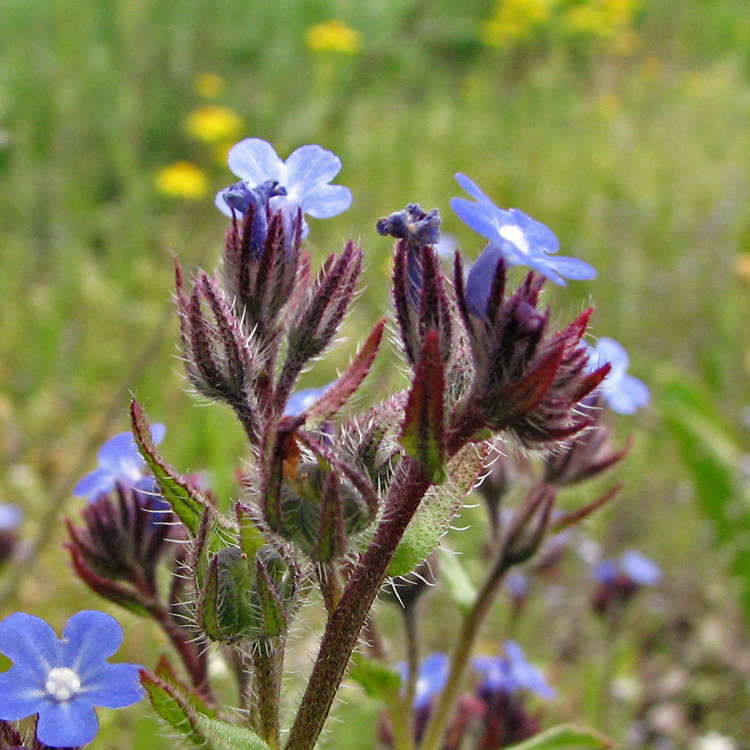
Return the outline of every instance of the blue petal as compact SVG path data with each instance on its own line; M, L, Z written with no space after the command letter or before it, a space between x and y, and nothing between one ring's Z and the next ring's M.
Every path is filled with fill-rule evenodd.
M597 271L592 266L585 262L571 257L561 256L556 256L548 259L549 266L555 270L559 275L567 279L574 280L589 280L597 277Z
M446 653L437 652L430 655L423 660L420 666L414 703L414 708L421 708L428 705L432 697L441 692L444 688L447 681L449 666L449 659Z
M62 748L77 747L90 743L96 736L99 724L92 705L88 700L81 696L68 701L59 702L53 701L47 702L39 714L39 720L37 726L37 736L40 741L49 746Z
M601 337L598 341L594 350L598 358L598 366L608 363L612 366L610 377L617 371L624 373L627 369L629 364L629 359L626 349L616 341L610 338L605 337Z
M651 560L635 550L628 550L623 555L621 564L624 573L636 583L643 585L656 586L660 581L662 576L662 572L659 566Z
M277 180L284 186L286 171L284 164L277 155L271 144L264 140L256 138L248 138L238 143L230 149L228 156L228 165L232 172L247 182L250 187L255 187L268 180Z
M232 214L232 210L226 202L224 198L224 194L226 189L222 189L216 194L215 199L215 205L222 213L231 218Z
M35 674L46 676L53 667L58 666L58 640L54 631L45 621L38 617L21 612L17 612L6 618L0 624L0 650L14 662L17 666L26 668Z
M605 584L611 583L618 576L618 566L615 560L609 559L605 559L600 562L594 567L593 572L594 579L600 583Z
M497 657L480 656L475 657L473 664L474 669L483 676L483 687L488 690L495 692L500 692L509 694L513 692L516 686L510 674L509 666L505 659Z
M93 705L111 708L122 708L138 702L146 694L140 683L139 671L143 668L138 665L125 663L107 664L105 669L85 682L86 697Z
M553 254L559 251L559 241L555 234L545 225L537 221L519 209L510 209L506 212L508 215L508 224L516 226L520 229L528 244L532 254L538 254L540 250L548 254Z
M499 242L503 241L499 233L499 226L493 208L480 203L475 203L462 198L451 198L450 203L453 210L464 223L479 234L494 242Z
M494 204L488 196L479 188L477 184L464 174L459 172L455 174L455 178L461 187L470 195L477 200L484 203L488 203L494 206Z
M22 665L15 665L9 670L0 674L0 719L15 721L37 713L45 700L39 695L43 692L48 672L41 673L37 670L28 668Z
M565 281L555 270L553 266L552 259L545 256L527 256L523 261L514 263L508 263L511 265L527 265L532 269L545 276L559 286L567 286Z
M288 176L285 185L292 200L301 204L310 191L322 184L328 183L337 175L341 168L341 160L332 152L324 149L318 145L305 145L295 150L288 158L285 163Z
M317 219L324 219L333 217L348 209L352 201L352 195L349 189L340 185L320 185L307 193L301 205L303 212Z
M649 389L642 381L630 375L624 374L610 388L606 379L602 385L602 393L609 408L618 413L625 414L632 414L649 403L650 396Z
M481 319L485 319L487 312L487 305L498 263L504 254L502 247L494 242L487 245L469 271L466 281L465 296L469 313Z
M107 467L117 467L123 459L127 459L138 455L134 438L132 432L122 432L107 440L100 449L97 455L100 465Z
M23 517L23 513L19 507L13 504L4 503L0 503L0 531L9 531L18 527L22 521Z
M86 676L101 668L106 663L106 659L118 650L123 641L123 631L119 623L111 616L102 612L91 610L84 610L69 619L63 632L63 665L71 668L81 677L82 683L86 683Z
M292 394L287 403L284 414L288 416L297 416L314 404L317 399L325 393L332 384L332 382L322 387L316 388L302 389Z
M115 486L115 476L110 468L102 468L100 467L82 478L74 488L73 493L74 497L86 497L90 495L93 497L103 493L109 493Z
M162 423L154 423L150 429L152 439L155 445L159 445L163 440L165 436L166 432L166 425Z

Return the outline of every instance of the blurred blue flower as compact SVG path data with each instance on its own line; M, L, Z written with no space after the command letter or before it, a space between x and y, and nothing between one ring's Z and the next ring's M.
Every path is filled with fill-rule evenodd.
M413 706L415 710L420 710L428 707L435 696L442 692L446 684L449 671L449 656L442 652L435 652L424 659L420 665L416 685L415 697ZM401 675L402 683L405 684L409 675L408 667L404 662L398 665Z
M554 698L556 692L547 683L541 671L528 662L519 644L514 641L508 640L504 646L504 656L495 657L477 656L473 662L473 667L483 678L479 686L480 693L503 693L510 695L521 690L530 691L547 700Z
M593 572L594 578L600 583L606 585L612 584L619 578L629 585L642 586L657 586L661 579L663 573L657 564L637 551L632 549L625 552L619 560L613 559L604 559L596 565Z
M13 661L13 667L0 675L0 718L13 721L38 713L37 738L50 747L76 747L92 742L98 730L98 720L93 707L121 708L138 702L144 693L139 681L139 666L134 664L109 664L106 659L116 652L123 640L123 631L115 619L104 613L96 611L83 611L70 618L60 640L49 625L38 617L23 613L12 614L0 623L0 650Z
M0 503L0 532L5 531L12 531L19 526L23 518L23 514L20 508L16 505L4 503Z
M610 338L601 337L594 348L589 346L589 369L594 370L608 363L611 365L611 370L598 389L601 393L606 403L613 411L623 414L631 414L647 404L650 396L647 386L639 379L627 374L629 359L627 352L619 343Z
M216 205L226 216L232 216L232 208L243 214L250 204L249 193L265 186L272 190L268 198L271 208L291 213L298 205L304 213L319 219L332 217L344 211L350 206L352 198L350 190L344 186L327 184L337 175L341 168L341 162L335 154L317 145L305 145L295 150L285 162L280 159L269 142L257 138L248 138L238 143L229 150L228 163L233 173L240 177L241 182L219 192L216 197ZM307 234L307 225L303 223L303 235Z
M74 488L73 493L75 497L88 497L90 502L96 499L99 495L110 493L118 482L128 488L134 488L146 494L158 493L158 489L153 478L145 475L145 463L139 453L132 432L123 432L106 441L98 452L99 468L83 477ZM165 424L157 423L151 426L152 439L157 446L163 439L166 432Z
M333 384L331 383L319 388L310 388L300 390L292 394L287 403L285 410L285 415L294 417L302 413L315 403L328 389Z
M588 264L575 258L553 255L559 251L559 241L549 228L517 209L503 210L496 206L477 185L464 174L458 173L456 178L460 185L476 202L461 198L451 198L451 206L460 219L472 229L491 241L471 268L467 281L466 296L472 313L483 317L498 262L502 257L509 266L526 265L560 285L567 285L564 279L579 280L593 279L596 275L595 269Z

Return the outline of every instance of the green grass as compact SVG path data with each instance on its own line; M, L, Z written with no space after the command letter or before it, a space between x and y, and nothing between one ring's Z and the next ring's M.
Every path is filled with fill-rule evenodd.
M184 158L206 167L217 190L233 178L183 131L183 118L201 102L193 88L195 74L208 71L227 79L224 101L247 121L246 134L269 139L283 156L303 143L318 143L337 152L345 166L337 180L353 189L354 205L345 215L311 225L311 242L318 261L353 234L366 247L366 284L343 346L306 376L308 384L323 384L335 374L388 303L388 243L373 230L376 219L411 202L440 207L445 227L471 259L482 245L450 212L447 199L458 194L453 172L465 171L502 205L520 207L559 235L563 253L586 259L599 269L598 280L548 291L559 323L594 302L593 334L613 336L629 348L633 371L657 391L666 377L681 377L705 388L733 437L748 448L738 417L748 400L748 289L734 277L735 257L750 250L750 26L740 0L646 1L637 23L640 45L631 56L616 55L607 44L544 38L509 53L483 48L476 40L477 25L492 9L487 2L238 2L6 0L0 9L0 322L0 500L22 504L27 516L23 534L36 539L54 499L53 515L75 515L78 502L68 500L71 483L94 465L93 451L106 436L125 428L129 392L144 400L149 418L169 424L164 452L182 470L210 470L222 503L235 494L234 470L244 451L241 433L224 407L199 405L186 390L176 355L177 327L170 309L174 255L188 268L215 266L226 224L209 199L195 205L166 200L154 191L154 174L164 165ZM636 636L659 632L656 663L681 669L671 626L683 615L695 630L717 623L739 655L749 644L726 578L692 498L692 485L656 408L639 418L621 420L621 433L636 432L621 500L592 523L592 534L612 551L638 545L668 570L657 625L634 622ZM6 607L36 612L59 627L77 608L100 605L62 568L59 528ZM365 35L365 50L355 58L313 59L303 46L306 27L333 17L342 18ZM569 603L550 642L540 648L547 610L540 603L529 619L527 640L534 656L555 666L572 627ZM685 729L685 738L713 729L742 736L746 702L730 697L713 702L700 722ZM730 654L709 653L697 691L740 679ZM561 692L582 696L592 662L580 654L560 674ZM551 710L555 718L594 719L586 701L567 696ZM154 638L152 629L129 616L124 623L131 643ZM401 386L387 359L377 365L381 392ZM126 747L127 735L114 717L103 735L110 747ZM153 725L133 708L125 717L146 737ZM126 653L152 664L159 645ZM637 704L621 706L620 729L637 713ZM686 590L695 594L684 612L675 605ZM456 540L456 545L480 543L475 530ZM638 657L624 653L627 672ZM573 600L583 584L565 588ZM358 713L373 718L368 704Z

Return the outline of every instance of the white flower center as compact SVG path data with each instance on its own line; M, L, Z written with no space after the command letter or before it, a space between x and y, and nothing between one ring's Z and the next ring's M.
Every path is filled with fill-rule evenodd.
M509 224L502 227L499 231L500 236L514 244L519 251L527 255L529 254L529 245L526 237L520 227L514 224Z
M68 700L79 692L81 688L81 681L79 675L71 669L67 667L55 667L49 673L45 684L45 688L49 695L55 700L61 702Z

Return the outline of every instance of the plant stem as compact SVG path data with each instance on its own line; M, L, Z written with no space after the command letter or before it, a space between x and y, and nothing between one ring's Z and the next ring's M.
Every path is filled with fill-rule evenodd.
M445 730L452 717L479 631L499 590L504 575L508 569L503 555L501 555L486 579L472 609L465 617L461 631L456 641L451 658L451 666L446 686L434 707L419 750L438 750L442 745Z
M272 750L280 750L280 723L279 710L281 686L281 679L284 656L284 644L282 639L281 643L271 642L257 644L252 653L254 672L253 690L258 732Z
M312 750L321 732L363 626L387 572L388 566L408 524L431 482L413 460L406 458L403 463L404 468L393 481L383 517L370 544L345 588L338 606L328 621L314 668L286 744L286 750Z

